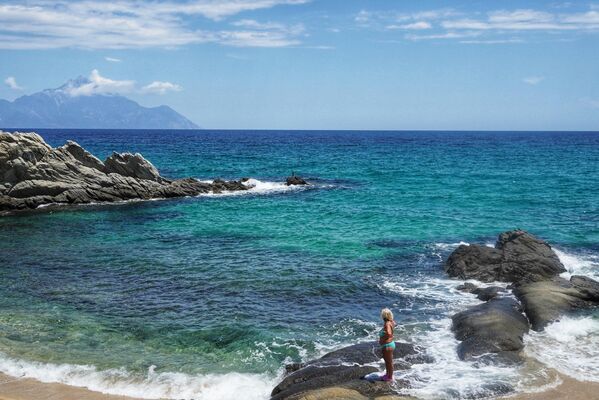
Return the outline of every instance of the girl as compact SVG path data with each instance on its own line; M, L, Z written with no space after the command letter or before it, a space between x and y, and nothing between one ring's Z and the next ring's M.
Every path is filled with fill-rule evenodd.
M393 356L395 348L395 343L393 337L393 332L395 324L393 317L393 313L387 307L381 310L381 317L384 321L384 325L379 334L379 343L381 347L386 368L386 375L381 379L385 381L391 381L393 378Z

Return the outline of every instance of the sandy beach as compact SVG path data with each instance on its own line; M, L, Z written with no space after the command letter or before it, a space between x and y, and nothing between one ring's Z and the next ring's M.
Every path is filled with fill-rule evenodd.
M0 374L0 400L136 400L130 397L118 396L114 396L88 390L84 388L69 386L57 383L45 383L32 379L27 379L17 378L4 374Z

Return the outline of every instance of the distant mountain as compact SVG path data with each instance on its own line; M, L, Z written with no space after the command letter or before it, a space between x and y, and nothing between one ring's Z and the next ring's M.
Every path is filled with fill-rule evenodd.
M163 106L148 108L140 105L134 101L120 95L109 94L73 95L77 88L90 84L90 80L84 77L79 77L66 83L57 89L47 89L37 93L20 97L12 102L0 99L0 127L7 128L56 128L141 129L198 129L197 125L167 106Z

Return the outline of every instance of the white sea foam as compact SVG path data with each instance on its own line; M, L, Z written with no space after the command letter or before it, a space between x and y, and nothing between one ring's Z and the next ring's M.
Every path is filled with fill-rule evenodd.
M435 358L433 363L416 364L409 370L396 372L396 377L407 379L411 382L411 387L406 393L425 399L450 399L489 394L484 387L485 383L496 383L513 384L518 378L519 374L517 370L509 367L476 362L461 361L457 355L458 341L451 330L451 315L481 303L474 295L457 290L462 281L424 276L416 280L401 277L390 279L381 284L381 288L400 295L408 304L418 301L419 310L427 309L426 303L442 317L436 320L418 322L412 327L405 325L401 327L411 332L411 339L414 343L424 345L428 354ZM482 287L496 285L471 280L470 282Z
M151 367L143 377L137 376L122 368L101 371L92 366L85 365L55 364L19 360L0 354L0 372L20 378L32 378L45 383L57 383L86 388L90 390L110 394L127 396L146 399L174 399L217 400L238 399L242 397L249 400L266 400L278 377L263 374L235 373L217 374L191 375L175 372L155 372L155 366Z
M249 179L242 184L250 189L243 191L224 191L221 193L210 193L200 194L199 197L212 197L235 196L239 196L251 194L258 195L272 194L303 190L313 187L310 185L287 185L281 182L263 181L255 179ZM207 183L212 183L212 180L200 180L200 182Z
M563 316L560 320L547 326L543 332L533 332L525 337L525 354L535 358L544 364L555 369L564 374L579 380L583 380L599 382L599 319L588 316L581 316L577 317Z
M452 250L456 248L461 245L469 245L469 243L463 241L452 243L442 243L444 242L434 243L435 247L441 250Z
M595 279L599 279L599 257L596 255L583 255L570 253L563 250L553 249L566 269L567 271L560 275L568 280L573 275L584 275Z

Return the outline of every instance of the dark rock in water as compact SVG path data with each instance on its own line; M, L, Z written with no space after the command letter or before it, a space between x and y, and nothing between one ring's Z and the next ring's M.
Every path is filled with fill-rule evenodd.
M507 292L503 287L495 286L490 287L482 288L478 288L472 291L473 294L477 295L477 298L482 301L487 301L497 297L502 293Z
M547 243L523 231L519 230L501 233L494 248L478 245L460 245L449 257L444 268L450 276L465 279L475 279L485 282L499 281L519 283L539 281L549 279L565 271L564 267L555 253Z
M308 185L308 182L306 181L302 178L298 176L294 175L293 175L286 178L286 184L287 186L296 185Z
M525 312L534 330L541 331L550 323L558 320L561 315L578 309L582 309L599 306L599 283L589 278L580 276L573 276L570 281L559 277L546 281L533 282L521 285L515 288L514 293L521 302Z
M77 204L109 202L127 200L165 198L188 196L195 196L203 193L248 190L241 181L227 181L217 180L212 183L203 183L191 178L181 179L172 181L161 177L157 169L139 154L114 153L103 162L92 155L72 140L61 147L53 148L46 144L40 136L34 133L9 133L0 131L0 211L32 209L45 204Z
M491 300L483 304L472 307L453 316L452 321L452 328L457 339L463 342L458 347L458 357L463 360L468 360L486 353L494 353L502 355L507 352L519 352L523 347L523 335L529 331L528 320L522 315L519 303L509 298L500 298ZM505 358L511 358L507 354Z
M475 285L469 282L464 282L466 283L460 285L455 289L468 293L472 293L479 288Z
M372 366L373 363L379 363L382 358L380 347L377 342L368 342L354 345L329 353L318 359L302 365L297 364L290 367L287 371L292 371L272 390L272 400L304 398L298 394L323 393L325 389L343 393L348 389L366 398L393 394L393 388L386 382L370 382L360 379L369 373L380 371L380 367ZM412 344L397 342L394 354L395 365L403 369L409 369L412 364L421 363L427 357L418 358L423 352ZM408 381L396 380L395 386L407 387Z

